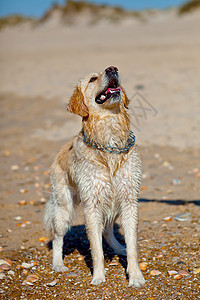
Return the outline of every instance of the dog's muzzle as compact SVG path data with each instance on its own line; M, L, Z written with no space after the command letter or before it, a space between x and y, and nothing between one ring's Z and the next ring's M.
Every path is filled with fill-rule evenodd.
M120 95L121 88L119 84L119 78L118 71L117 67L111 66L105 69L105 74L108 79L108 84L104 90L100 93L99 93L95 99L96 103L101 104L102 104L112 97L119 97Z

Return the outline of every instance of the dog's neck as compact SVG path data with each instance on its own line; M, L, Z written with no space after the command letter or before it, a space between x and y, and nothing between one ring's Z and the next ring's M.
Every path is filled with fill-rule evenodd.
M99 115L91 113L88 117L83 119L82 128L87 137L104 146L108 145L114 147L121 147L119 148L125 147L130 131L130 122L129 117L124 108L117 113L118 114L114 113L106 112Z

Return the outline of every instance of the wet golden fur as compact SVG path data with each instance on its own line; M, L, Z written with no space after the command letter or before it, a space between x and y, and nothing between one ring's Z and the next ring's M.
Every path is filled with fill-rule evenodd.
M46 206L45 217L45 224L53 239L53 269L57 271L63 271L67 269L63 263L62 256L63 236L72 224L76 207L81 201L83 210L87 232L90 243L93 262L93 275L92 284L99 284L105 280L105 276L102 243L102 234L108 243L114 250L116 254L127 255L128 264L127 269L129 276L129 286L133 285L139 288L145 282L138 264L137 243L138 205L137 201L141 175L141 166L135 145L126 153L115 154L102 152L89 146L83 142L83 136L81 131L76 137L63 147L56 157L51 169L51 176L52 194ZM68 104L68 110L82 117L82 128L87 136L99 144L122 148L126 146L130 130L130 121L127 112L129 101L122 87L119 96L113 96L102 104L98 104L95 99L98 94L110 83L106 70L104 72L87 75L77 86ZM115 239L113 232L113 224L120 215L125 235L126 248Z

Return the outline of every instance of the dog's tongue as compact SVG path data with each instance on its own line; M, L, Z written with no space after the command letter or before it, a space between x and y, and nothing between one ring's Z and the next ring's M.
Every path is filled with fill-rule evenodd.
M117 92L118 90L119 92L121 88L119 87L115 88L108 88L105 93L107 95L108 93L112 93L110 94Z

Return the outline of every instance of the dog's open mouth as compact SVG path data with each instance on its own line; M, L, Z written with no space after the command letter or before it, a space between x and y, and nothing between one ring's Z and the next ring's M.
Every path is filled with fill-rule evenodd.
M96 103L101 104L102 104L107 101L107 100L113 96L118 96L120 95L120 91L121 89L119 85L118 80L114 79L113 79L109 82L108 86L104 89L104 91L97 95L97 97L95 99Z

